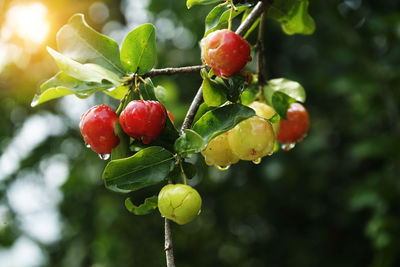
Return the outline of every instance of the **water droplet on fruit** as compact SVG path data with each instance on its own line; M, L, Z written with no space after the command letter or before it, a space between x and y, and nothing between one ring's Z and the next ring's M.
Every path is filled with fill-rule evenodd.
M87 148L91 148L91 146L87 143L85 141L85 145Z
M103 160L108 160L110 158L110 154L98 154L100 159Z
M221 171L225 171L229 169L231 165L223 166L216 165L216 168Z
M260 164L262 160L261 158L258 158L252 161L254 164Z
M296 143L284 143L286 144L282 144L281 147L284 151L289 151L295 147Z

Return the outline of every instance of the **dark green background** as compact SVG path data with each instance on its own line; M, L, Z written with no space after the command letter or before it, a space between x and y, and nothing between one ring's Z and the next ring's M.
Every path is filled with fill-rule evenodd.
M202 213L195 221L184 226L172 225L177 266L267 266L271 267L286 266L302 267L317 266L400 266L400 128L399 124L400 92L400 4L393 0L371 1L327 1L310 1L310 12L316 22L316 33L311 36L286 36L275 22L267 19L265 38L266 47L265 56L268 78L286 77L300 82L307 91L306 106L310 114L311 126L308 137L291 152L280 151L257 165L247 162L240 162L223 173L205 165L201 157L197 158L198 175L191 182L203 197ZM163 221L158 212L145 216L133 216L124 209L124 196L107 191L102 184L101 173L105 165L91 150L84 149L77 125L70 125L71 121L57 106L58 101L53 101L32 109L29 104L40 83L56 72L56 68L42 46L25 70L9 64L0 74L0 153L4 152L27 118L47 110L60 117L68 127L59 135L50 137L23 158L18 170L0 182L0 203L7 208L7 219L0 223L0 248L12 246L14 240L25 233L21 230L19 216L10 206L7 191L22 173L32 172L40 173L40 163L55 154L65 154L63 143L65 139L83 148L78 154L67 153L70 173L66 182L61 187L63 197L58 206L62 222L61 236L55 243L38 243L46 258L46 266L163 266L165 261L163 247ZM196 42L201 39L204 29L203 21L211 6L197 6L187 11L184 1L151 0L148 7L151 14L149 22L154 23L161 18L168 18L177 26L185 26L195 38L192 46L182 50L168 36L158 43L158 67L193 65L200 63L200 51ZM202 80L197 73L168 78L162 77L154 78L154 84L161 84L175 94L165 104L172 110L179 125L192 98ZM55 48L55 33L74 12L86 13L92 1L42 1L48 8L53 21L47 44ZM110 18L124 24L128 13L135 16L136 10L120 9L119 1L105 1L110 10ZM139 200L159 190L159 185L132 195L133 199ZM118 103L98 93L90 98L96 103L106 102L115 107ZM89 17L88 23L99 31L104 25L94 23ZM5 1L0 19L12 1ZM52 64L50 69L37 68L38 64ZM249 40L254 43L254 33Z

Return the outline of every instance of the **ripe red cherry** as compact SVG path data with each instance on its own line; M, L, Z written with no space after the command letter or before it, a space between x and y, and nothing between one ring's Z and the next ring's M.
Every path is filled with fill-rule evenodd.
M223 29L211 33L201 41L202 53L202 57L206 65L210 66L216 76L222 76L229 77L244 68L248 61L251 61L250 52L250 47L247 41L243 38L232 31L227 29Z
M148 144L152 141L157 138L165 126L167 113L165 108L161 103L157 101L147 100L132 100L126 107L122 112L119 117L119 121L125 133L133 138L141 140L144 144Z
M79 125L81 133L86 143L90 145L91 149L97 153L102 154L110 154L112 149L119 144L119 138L115 135L114 130L114 125L118 118L117 114L106 104L94 106L81 116Z
M278 135L277 140L282 143L293 143L302 140L305 136L309 128L309 115L306 109L299 103L292 103L289 107L286 114L287 118L286 120L282 119L280 121L280 126Z

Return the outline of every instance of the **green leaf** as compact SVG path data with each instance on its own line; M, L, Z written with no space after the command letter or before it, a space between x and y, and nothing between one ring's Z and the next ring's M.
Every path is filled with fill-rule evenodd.
M217 6L210 11L205 20L205 32L204 37L208 35L210 33L217 30L226 28L228 24L230 12L230 8L226 7L226 5L224 6ZM251 7L251 4L238 4L237 6L236 4L237 11L233 11L232 15L232 19L237 16L239 15L250 7Z
M216 3L221 2L223 1L221 0L187 0L186 3L188 9L195 5L207 5Z
M139 90L144 100L153 100L158 101L158 100L155 94L154 85L152 82L153 81L149 78L145 79L146 83L141 83L139 87Z
M194 131L189 129L187 129L184 134L179 137L175 142L174 147L175 151L183 157L190 157L195 153L200 151L205 148L205 144L202 137Z
M126 95L128 88L127 86L121 85L116 87L115 87L108 90L104 90L103 92L108 95L116 99L120 100Z
M260 91L258 87L258 84L252 84L248 86L245 91L243 91L240 97L241 101L241 104L246 105L248 105L255 101L260 93Z
M60 29L57 34L57 41L58 49L63 55L83 64L90 63L99 65L115 73L121 78L126 73L121 64L120 59L119 46L115 41L108 37L97 32L86 23L82 14L75 14L70 19L67 24Z
M226 94L227 89L225 85L209 78L205 70L202 70L202 74L203 80L202 84L203 98L205 103L209 106L219 106L226 102L227 100L227 92Z
M68 75L74 78L82 81L91 82L95 82L100 83L104 80L107 80L116 85L119 85L121 81L118 75L111 71L99 65L89 63L87 64L82 64L78 62L73 60L66 56L56 51L49 47L46 48L50 54L54 59L60 70L64 72Z
M48 80L41 85L41 95L35 95L31 104L32 108L33 107L48 101L54 99L64 96L74 94L81 98L85 98L89 96L96 91L100 91L108 89L115 86L107 81L103 81L103 83L87 82L82 81L69 76L63 72L59 72L53 77Z
M157 208L158 204L158 197L156 196L151 196L153 197L146 198L143 204L142 204L138 206L134 205L130 198L126 198L125 202L125 206L128 211L136 215L145 215L150 213Z
M236 102L238 101L241 94L243 92L247 85L247 81L244 76L239 75L235 75L233 76L232 76L227 80L229 85L228 88L228 100L232 102Z
M288 108L291 103L296 102L296 100L286 94L282 92L276 91L272 96L272 103L271 105L278 114L284 119L286 119L286 112Z
M108 163L103 173L103 179L107 188L115 192L126 193L133 191L152 185L156 184L164 180L173 168L175 160L174 155L163 147L153 146L144 149L138 152L134 155L128 158L113 160Z
M234 127L236 124L245 119L255 116L255 112L252 108L239 104L231 104L209 111L202 116L194 125L192 129L200 135L203 139L206 144L212 138L223 132L227 131Z
M140 26L131 31L127 36L124 41L121 50L121 61L123 66L129 71L133 73L138 73L138 75L142 75L146 73L154 67L156 60L156 32L155 27L151 24L147 23Z
M312 34L315 30L315 23L312 17L308 14L308 10L309 0L275 0L272 5L268 8L267 16L275 20L281 24L282 29L285 33L289 35L296 34Z
M193 123L195 123L207 112L211 110L215 109L215 107L208 106L206 103L202 103L199 107L194 118Z
M293 81L283 78L276 78L278 79L273 79L268 81L268 83L263 89L263 93L267 104L272 105L272 98L273 94L277 91L284 93L299 102L305 103L306 95L304 88L297 82Z

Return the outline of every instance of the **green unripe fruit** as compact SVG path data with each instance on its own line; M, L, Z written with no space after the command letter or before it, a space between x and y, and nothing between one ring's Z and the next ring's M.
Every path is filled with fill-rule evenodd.
M238 162L239 158L234 154L233 154L229 144L228 139L229 132L225 132L216 137L209 142L206 149L200 153L204 156L206 164L210 166L214 165L216 166L225 167Z
M256 115L265 119L271 119L276 113L274 109L270 106L262 102L255 101L248 105L248 106L252 108L256 113ZM274 129L275 136L277 136L279 131L279 120L278 122L272 123L273 131Z
M162 216L167 218L177 223L182 225L187 223L193 220L200 212L202 200L199 194L195 189L190 186L181 184L168 184L162 188L158 196L158 208Z
M245 120L236 125L233 129L230 130L228 137L229 144L232 150L232 152L242 160L247 160L256 161L265 156L272 153L274 148L275 136L272 126L269 122L259 117L255 116Z

